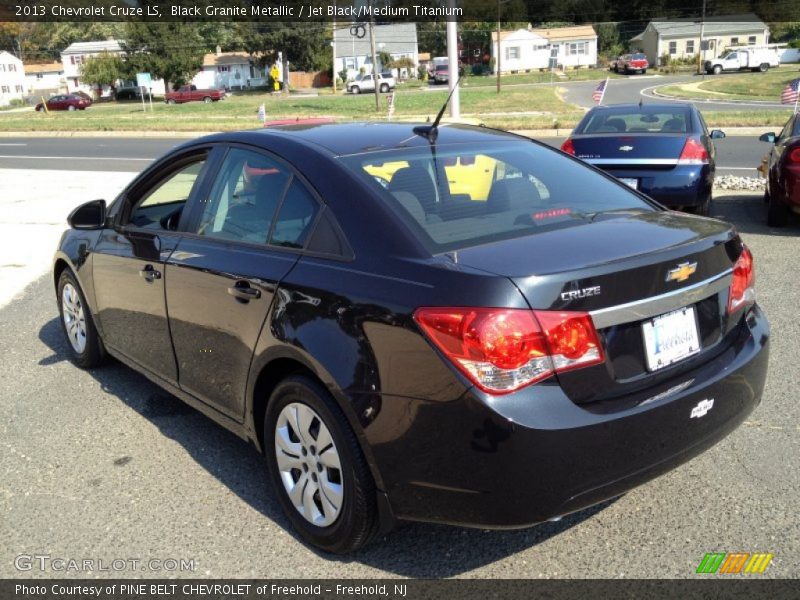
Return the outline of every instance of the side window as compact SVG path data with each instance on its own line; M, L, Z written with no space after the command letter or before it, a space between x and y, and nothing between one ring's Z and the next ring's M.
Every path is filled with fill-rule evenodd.
M298 179L293 179L287 192L278 214L270 240L270 244L293 248L302 248L305 244L319 209L319 204L304 185Z
M129 219L129 223L136 227L150 229L175 229L179 218L185 204L188 199L205 163L205 154L196 160L176 171L145 192L138 200Z
M266 243L271 229L275 213L290 176L285 167L266 156L252 151L235 148L229 151L219 171L208 198L202 202L203 210L196 233L209 237L253 243Z

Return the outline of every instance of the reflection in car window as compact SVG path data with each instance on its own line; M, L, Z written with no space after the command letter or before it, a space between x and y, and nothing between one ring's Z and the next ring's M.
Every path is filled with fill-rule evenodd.
M207 200L203 202L203 212L196 232L201 235L218 238L256 243L266 243L276 210L289 178L289 173L275 161L264 155L250 151L236 148L228 153L221 167Z
M286 247L299 248L303 247L310 231L319 208L317 201L300 181L293 179L282 204L276 220L270 242L272 244Z
M136 227L160 229L164 227L161 220L173 213L179 213L189 197L192 189L201 171L205 161L204 159L199 159L174 173L146 192L139 201L130 218L130 223Z
M640 197L619 184L577 162L531 143L504 143L485 148L473 148L466 145L437 148L436 157L427 149L407 149L356 155L342 158L344 163L362 177L386 201L433 254L504 239L531 235L587 222L601 213L622 211L647 212L656 210Z

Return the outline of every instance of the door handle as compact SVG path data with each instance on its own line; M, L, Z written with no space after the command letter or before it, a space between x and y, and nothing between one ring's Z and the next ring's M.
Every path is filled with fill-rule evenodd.
M161 271L155 270L153 266L148 264L143 269L139 271L140 276L144 278L147 282L152 283L153 281L161 278Z
M245 282L238 282L233 286L228 288L228 293L233 296L239 301L248 302L253 299L257 299L261 297L261 291L256 288L250 287L249 283Z

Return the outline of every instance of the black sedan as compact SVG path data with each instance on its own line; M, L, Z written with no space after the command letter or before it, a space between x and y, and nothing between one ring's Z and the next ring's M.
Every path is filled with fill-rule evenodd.
M767 224L772 227L785 227L788 223L791 212L800 214L800 117L796 112L787 122L778 135L773 132L764 134L758 139L773 144L765 160L764 169L767 180L764 200L768 203Z
M709 131L700 112L691 103L675 103L596 106L587 113L562 146L562 150L602 169L617 177L625 183L667 206L707 215L710 207L715 170L715 148L712 140L726 137L721 130Z
M52 274L69 351L79 367L96 367L109 353L262 450L281 505L302 538L327 551L350 552L402 519L496 528L522 527L565 515L622 493L694 457L735 429L760 402L767 368L768 322L755 300L753 257L730 224L671 212L611 177L530 139L484 128L377 123L373 124L305 124L210 136L182 145L151 165L109 206L99 199L75 209L57 251Z

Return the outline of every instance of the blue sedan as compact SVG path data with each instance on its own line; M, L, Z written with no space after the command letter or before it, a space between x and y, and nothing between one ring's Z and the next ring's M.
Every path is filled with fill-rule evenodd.
M710 207L715 170L715 148L712 140L725 137L724 132L717 130L709 131L701 114L691 103L630 104L593 107L584 117L567 140L562 145L561 149L613 175L631 187L669 207L707 215Z

